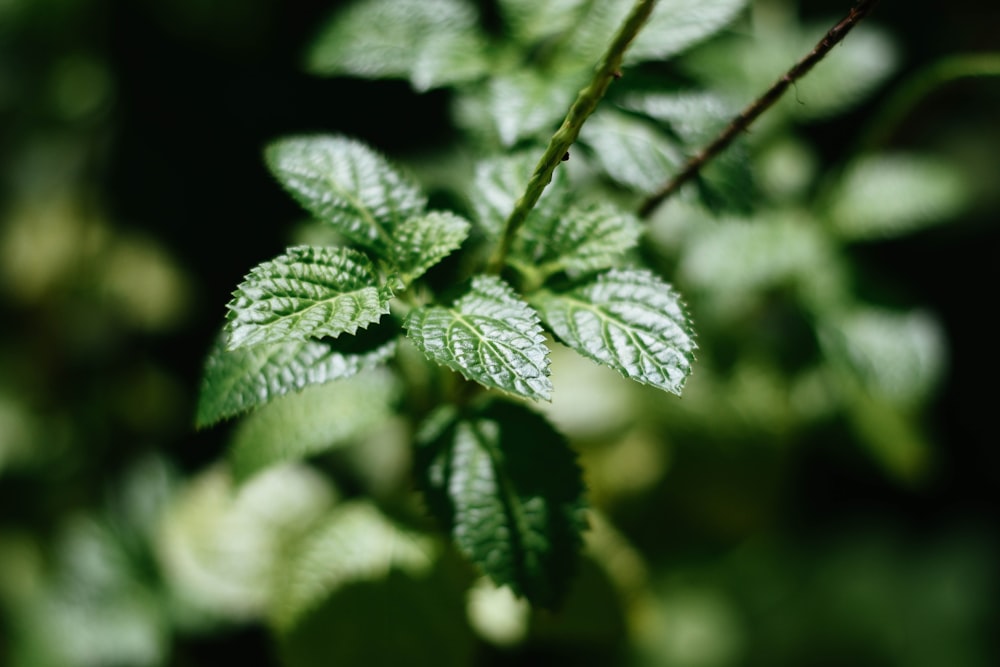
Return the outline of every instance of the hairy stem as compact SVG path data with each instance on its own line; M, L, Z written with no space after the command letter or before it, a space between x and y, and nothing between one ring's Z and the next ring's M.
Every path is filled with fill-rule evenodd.
M488 270L498 274L503 267L514 239L546 187L551 181L555 169L566 157L571 146L576 140L585 121L594 111L613 80L621 76L620 69L625 51L646 21L657 0L636 0L631 12L620 28L597 68L594 76L589 84L579 92L560 127L552 137L546 150L537 165L523 195L519 198L505 224L501 238L488 264Z
M874 9L879 0L859 0L844 18L830 29L809 54L801 59L781 77L764 93L741 111L714 140L689 159L682 169L664 186L645 200L639 208L639 217L648 218L662 202L674 194L685 184L697 176L704 165L724 150L764 112L776 103L790 86L803 77L821 60L863 19Z

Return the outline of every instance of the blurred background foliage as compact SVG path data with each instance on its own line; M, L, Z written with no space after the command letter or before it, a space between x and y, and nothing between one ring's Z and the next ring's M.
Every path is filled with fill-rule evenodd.
M254 437L252 424L197 433L191 427L202 359L214 338L229 291L249 268L289 242L300 213L264 171L259 149L276 136L319 130L352 134L400 159L445 199L455 163L441 158L471 123L449 89L416 94L406 82L316 78L303 71L304 51L334 7L329 1L0 0L0 649L0 663L14 665L401 664L518 664L983 666L997 664L998 517L991 501L1000 467L992 418L999 370L990 322L1000 263L1000 85L994 77L943 82L877 137L865 133L896 89L946 56L996 51L1000 10L985 3L882 3L867 30L853 35L736 148L751 157L755 201L714 215L691 199L673 200L652 218L645 250L687 297L699 335L700 359L683 399L665 398L556 351L550 416L581 453L594 511L585 564L567 607L558 613L532 612L506 593L482 584L455 555L385 519L374 506L410 486L406 425L377 413L378 430L312 465L289 465L259 475L237 490L222 463L228 437ZM751 12L714 41L685 55L668 74L697 77L739 107L794 61L847 7L842 3L757 0ZM701 140L690 112L636 96L619 103ZM377 539L393 546L393 565L350 557L354 545ZM319 583L296 581L288 546L317 565ZM286 627L305 608L309 617L275 643L266 627ZM696 116L716 108L693 99Z

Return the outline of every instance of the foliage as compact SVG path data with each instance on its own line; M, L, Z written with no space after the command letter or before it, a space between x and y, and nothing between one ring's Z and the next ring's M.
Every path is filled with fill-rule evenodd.
M355 0L336 10L316 32L303 66L331 86L390 78L446 103L451 131L430 156L391 156L365 140L330 131L292 132L265 145L262 164L305 216L286 248L244 271L204 359L194 418L200 440L226 438L222 460L192 472L165 456L145 456L115 474L101 500L50 527L52 555L39 556L41 538L0 530L1 654L15 665L187 664L178 643L265 624L283 664L455 664L517 662L522 649L577 664L799 664L849 641L861 664L986 664L969 629L983 619L990 547L960 534L946 536L911 562L904 537L832 534L820 549L801 549L765 538L789 455L809 439L835 438L902 487L920 485L934 467L934 445L923 416L947 367L945 328L931 310L879 295L854 259L870 243L921 232L957 216L974 202L968 173L930 152L854 150L832 169L804 137L807 123L853 110L893 74L899 55L886 31L864 24L748 134L651 216L641 217L642 204L759 92L815 43L827 25L803 26L778 2L660 0L626 50L610 49L646 2L407 0ZM5 272L37 276L15 288L25 304L60 291L78 326L65 328L79 350L94 344L99 323L71 309L82 293L84 311L99 302L72 266L94 266L96 293L124 302L121 328L160 332L182 283L177 266L55 201L47 219L65 219L62 263L26 260L5 229ZM0 378L0 425L15 437L0 443L0 471L38 466L18 443L46 439L71 452L77 443ZM148 367L140 376L152 399L119 382L115 409L144 424L129 436L157 443L172 408L159 399L184 391ZM569 127L580 135L528 206L549 140ZM622 59L596 112L576 113L606 63ZM886 617L935 629L901 648ZM212 10L179 3L172 20L204 21ZM421 130L401 109L387 109L389 124ZM243 263L239 238L211 252Z

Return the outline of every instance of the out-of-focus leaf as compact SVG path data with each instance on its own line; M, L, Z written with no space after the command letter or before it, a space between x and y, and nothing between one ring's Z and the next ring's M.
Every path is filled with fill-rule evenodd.
M490 237L499 238L506 222L513 210L517 201L524 193L539 157L526 152L482 161L476 166L474 180L469 196L478 223ZM569 184L565 170L555 169L552 181L546 188L525 222L526 227L544 226L561 215L569 204Z
M514 395L537 400L550 398L551 383L548 377L548 351L536 313L516 295L512 288L497 277L483 275L474 277L470 290L450 307L428 306L412 310L404 324L409 337L429 359L460 372L467 378L488 387L500 389Z
M582 130L580 138L589 148L595 162L610 179L641 193L651 193L665 184L682 163L682 152L665 134L657 131L648 122L613 111L599 111L592 116Z
M509 147L526 138L544 138L555 130L573 102L576 92L585 82L582 77L565 73L556 78L540 74L533 70L525 70L498 75L491 78L485 88L485 106L503 147Z
M538 0L499 0L498 4L506 26L514 37L527 45L532 45L548 37L556 35L572 27L579 18L581 10L586 4L586 0L550 0L546 2L538 2Z
M470 227L469 222L457 215L447 212L431 212L423 216L412 218L399 225L394 231L392 255L401 274L402 282L409 284L460 246L468 235Z
M747 0L659 0L648 21L625 55L626 62L634 62L666 59L683 51L711 36L730 23L747 4Z
M450 422L443 419L423 428L418 456L423 457L424 484L430 506L445 523L460 549L499 585L505 585L532 602L547 607L558 603L567 592L578 558L582 531L586 528L582 481L574 454L565 441L543 417L518 404L495 401L482 411Z
M288 249L285 254L253 268L234 293L234 297L227 306L229 313L226 327L229 349L327 336L336 337L343 333L354 334L359 327L365 328L389 312L388 304L394 293L389 285L378 286L376 272L370 261L359 252L348 248L298 246Z
M585 284L563 293L541 291L533 300L544 321L561 341L581 354L599 363L612 367L626 377L678 394L690 372L696 346L690 321L678 294L672 287L647 270L612 270Z
M686 91L673 93L657 92L634 93L626 96L621 105L626 109L643 114L659 122L666 123L677 136L686 144L694 144L703 142L709 139L728 123L737 110L734 105L721 97L718 93L699 91L695 92Z
M281 563L282 575L277 582L276 594L269 611L270 619L281 632L288 632L308 613L341 588L354 582L383 579L394 568L416 575L426 573L436 560L438 547L431 538L401 528L367 502L357 501L341 505L324 521L299 540L286 546Z
M457 0L363 0L354 3L335 14L325 26L309 52L307 64L309 70L320 75L350 75L368 78L408 78L416 90L422 91L476 78L484 74L487 66L484 51L485 39L479 30L477 14L471 4Z
M271 603L276 585L283 585L286 578L285 564L279 556L287 543L308 529L328 511L334 497L325 479L304 466L284 466L267 471L236 490L224 468L217 467L200 474L178 497L162 523L158 543L159 558L167 585L184 607L209 618L235 620L257 619L263 616Z
M927 157L879 154L862 158L849 166L831 197L830 216L835 230L842 237L851 240L862 240L897 236L932 224L946 221L960 211L968 202L969 192L959 171L945 162Z
M291 392L301 390L308 386L350 377L365 369L382 364L395 354L397 340L391 340L371 350L355 354L343 353L335 350L326 342L301 340L226 350L225 336L220 336L211 350L205 364L196 417L196 425L201 428L249 410Z
M280 397L247 417L239 426L233 436L229 457L236 482L242 482L262 470L280 463L303 458L352 441L369 432L391 417L399 389L397 380L388 370L376 368L340 381L310 387L301 392Z
M318 218L332 225L339 233L385 257L389 256L392 245L392 230L399 224L424 212L427 200L418 187L389 163L383 156L359 141L336 135L318 135L285 138L270 144L265 151L266 162L270 170L288 192L307 210Z

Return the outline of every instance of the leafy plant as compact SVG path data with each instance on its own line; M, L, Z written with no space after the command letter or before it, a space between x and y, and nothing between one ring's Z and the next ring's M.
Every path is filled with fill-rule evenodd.
M337 239L329 245L296 245L252 269L233 294L224 330L207 358L197 417L200 428L253 411L234 435L229 464L239 484L267 470L370 437L396 414L424 504L400 488L335 507L274 556L286 571L271 604L276 626L287 634L329 599L334 590L384 569L429 572L444 556L437 529L481 572L539 607L558 607L572 584L588 522L582 471L569 441L551 422L551 350L565 348L651 390L681 395L693 368L697 346L691 313L667 274L685 286L703 336L732 345L708 350L699 364L702 379L684 408L667 403L659 412L697 432L727 429L741 406L712 405L719 386L737 403L764 389L780 397L766 431L792 432L820 416L843 411L890 471L903 477L919 477L926 450L913 424L913 410L936 379L942 344L933 318L866 305L851 292L842 245L903 231L947 217L967 199L952 167L923 157L861 157L815 192L807 147L787 137L787 125L801 110L781 104L764 130L689 174L693 179L667 207L656 197L686 161L734 116L745 66L757 82L768 67L766 14L757 40L722 30L745 12L745 0L540 3L506 0L496 3L504 29L490 33L472 4L457 0L360 0L334 16L309 51L307 68L320 75L407 79L417 91L452 88L453 118L465 141L441 160L457 167L442 186L454 208L434 210L417 168L405 169L361 141L339 135L302 135L276 140L265 151L266 165L281 187ZM834 59L805 105L808 115L832 113L873 87L891 68L892 45L881 32L858 30L860 56ZM813 355L788 365L768 345L761 317L795 320L813 346ZM886 187L924 199L878 206ZM783 25L781 47L806 41ZM815 217L804 204L814 192L824 203ZM744 394L732 387L749 376L759 383ZM662 60L674 64L662 84ZM882 354L891 339L898 357ZM711 49L693 48L712 37Z

